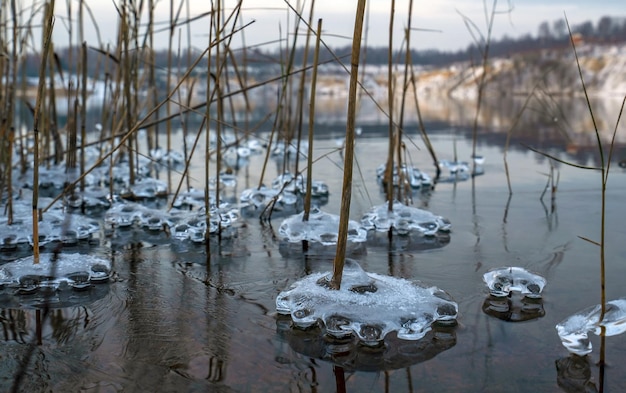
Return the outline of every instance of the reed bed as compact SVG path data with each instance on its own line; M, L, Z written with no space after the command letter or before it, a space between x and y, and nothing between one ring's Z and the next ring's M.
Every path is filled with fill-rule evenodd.
M169 207L183 188L192 189L189 167L195 154L204 155L204 174L202 180L207 228L211 217L211 191L218 208L222 199L221 177L234 169L226 165L223 156L226 150L253 136L259 137L257 130L270 117L272 125L266 140L266 152L257 187L261 188L267 175L271 149L281 141L286 149L281 172L295 171L296 178L304 171L299 165L303 125L305 117L305 89L309 87L308 140L306 179L305 221L311 205L310 194L315 162L313 145L316 92L320 47L330 50L333 62L341 66L349 77L348 107L343 162L343 182L338 242L329 287L339 289L341 285L353 184L353 165L359 165L354 149L357 110L361 99L375 99L363 84L363 73L358 72L366 53L361 45L366 17L366 0L359 0L355 13L355 23L349 69L323 40L322 19L313 29L314 1L310 3L308 18L304 18L304 8L286 4L294 22L292 40L281 40L281 59L272 59L280 65L280 75L258 80L248 79L247 48L242 48L243 56L238 57L231 43L234 37L245 35L247 26L241 1L230 11L218 0L208 13L193 17L189 10L189 0L169 1L170 18L167 22L167 68L157 69L154 45L158 22L155 18L156 1L141 2L121 1L117 9L119 20L117 41L114 47L87 43L84 38L85 11L94 19L87 3L79 1L77 21L72 21L72 2L68 0L69 70L64 68L51 37L55 27L54 0L47 1L24 20L15 1L3 0L0 6L0 48L5 55L0 56L0 109L2 113L0 128L0 200L6 207L7 223L12 224L13 204L12 170L16 160L24 173L32 156L33 183L32 210L34 262L39 262L38 224L51 206L64 197L85 189L85 176L108 161L111 174L115 163L127 162L130 186L137 182L140 159L156 160L155 152L170 154L175 150L172 141L174 124L178 121L183 135L183 166L176 168L169 162L167 172L169 188L176 190L169 196ZM387 72L387 106L373 102L388 120L388 154L386 158L385 193L390 211L395 199L411 203L409 191L401 186L395 188L392 179L395 166L402 184L406 183L400 168L410 161L405 141L411 138L404 131L404 118L410 104L418 113L420 136L432 159L439 179L440 171L437 156L421 118L411 48L413 2L409 1L409 17L405 31L405 54L399 107L396 109L398 85L394 70L393 34L395 3L390 2L389 45ZM16 128L19 72L24 61L29 40L34 40L35 15L43 18L35 105L29 104L33 128L25 132ZM596 127L600 167L584 167L547 155L551 160L601 172L602 202L602 230L598 241L582 238L600 248L601 296L602 316L606 313L605 262L605 196L615 135L621 118L620 110L607 158ZM39 206L39 168L64 162L76 172L48 206ZM472 154L476 155L479 115L489 77L489 49L497 2L486 12L486 34L481 36L481 74L478 80ZM250 124L249 117L252 105L249 95L255 88L277 84L276 110L257 124ZM206 46L201 51L181 47L181 29L186 28L187 41L191 41L190 23L201 19L208 24ZM92 132L97 127L89 123L88 106L90 87L101 81L105 97L99 120L100 133ZM309 39L315 37L314 63L310 64L306 55L299 69L294 63L301 25L306 27L305 55L309 52ZM506 157L513 131L535 93L533 89L508 132L503 155L510 196L513 192ZM553 211L559 176L551 165L547 188L551 190ZM236 116L235 98L243 98L246 116L242 126ZM100 156L90 167L84 153L89 146L97 146ZM68 116L63 126L56 105L67 99ZM580 77L594 127L595 119L578 62ZM271 221L272 204L258 216L265 222ZM480 31L472 21L462 17L472 35ZM193 102L194 91L205 89L203 101ZM190 128L192 116L202 119L195 133ZM25 368L17 373L14 385L17 391L25 372ZM234 144L225 143L228 130L236 135ZM286 153L289 145L296 145L295 160ZM111 179L108 198L116 198ZM407 99L411 86L414 98L412 105ZM172 173L179 178L176 187L172 187ZM206 231L207 259L211 255ZM164 122L165 126L165 144L160 129ZM212 191L209 180L213 177L217 180ZM140 130L145 130L145 141L140 141ZM74 43L74 25L79 32ZM206 79L201 87L198 74ZM202 140L206 150L199 152ZM64 84L59 89L57 78Z

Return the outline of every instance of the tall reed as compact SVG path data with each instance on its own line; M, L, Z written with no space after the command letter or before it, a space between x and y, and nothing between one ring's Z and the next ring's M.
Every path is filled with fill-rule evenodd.
M309 142L307 158L308 159L307 172L307 176L305 200L304 206L303 221L308 221L309 217L311 202L312 175L313 155L313 141L314 129L315 107L316 88L320 46L322 27L322 19L318 19L318 23L316 33L316 42L313 63L313 69L311 81L311 86L309 110L308 123L308 144Z
M393 185L394 148L395 136L394 111L393 103L395 94L394 89L395 85L393 71L393 30L395 11L395 0L392 0L390 4L390 18L388 32L388 53L387 76L388 84L387 88L388 108L389 125L388 126L388 155L386 165L385 177L386 183L386 191L388 202L388 209L390 212L393 208L393 202L394 198ZM400 168L398 168L398 172L400 172Z
M33 245L33 260L35 264L39 264L39 233L38 229L39 215L38 210L39 184L39 125L41 114L41 108L44 97L44 90L47 60L51 46L52 34L54 23L54 0L50 0L50 2L46 4L43 23L44 28L43 33L42 57L39 70L39 80L34 114L33 131L34 145L33 156L33 184L32 207Z
M362 33L366 1L364 0L359 0L356 13L352 46L349 90L345 145L344 168L342 190L341 209L336 253L333 264L333 274L329 286L334 289L340 290L343 271L346 255L348 228L350 212L350 206L352 191L352 176L354 156L356 108L357 102L358 71L360 55Z

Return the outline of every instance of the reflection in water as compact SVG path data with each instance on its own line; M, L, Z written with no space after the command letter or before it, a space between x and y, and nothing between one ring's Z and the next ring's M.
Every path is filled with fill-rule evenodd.
M572 353L570 356L559 359L555 362L557 371L557 383L565 392L572 393L587 393L598 392L598 389L592 380L591 363L589 356L579 356Z
M450 233L440 232L432 236L425 236L415 231L410 232L405 235L394 234L393 236L389 236L388 232L382 232L369 230L368 235L367 246L373 248L387 248L391 256L407 252L416 252L437 249L446 246L450 241Z
M89 311L83 307L72 307L74 308L53 309L49 311L46 318L42 318L41 310L21 309L0 309L0 324L2 327L2 334L0 337L3 341L13 341L21 344L25 344L31 342L33 337L38 336L37 341L50 341L56 344L66 344L71 343L73 339L91 326L89 325L90 319Z
M293 328L290 317L278 316L276 321L277 333L287 342L294 351L309 357L330 362L343 369L355 371L376 371L393 370L403 368L426 361L451 348L456 344L456 333L454 327L444 327L436 324L432 325L433 329L420 340L404 340L397 338L396 333L391 333L386 336L382 345L373 347L359 344L357 339L352 335L342 339L331 338L318 328L303 329Z
M543 305L543 299L539 298L520 297L516 296L500 297L489 295L482 304L482 309L485 314L489 315L508 322L518 322L527 321L540 318L546 314Z

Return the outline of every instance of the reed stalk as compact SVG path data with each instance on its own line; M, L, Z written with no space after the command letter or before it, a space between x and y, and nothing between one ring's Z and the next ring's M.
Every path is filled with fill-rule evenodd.
M310 212L311 202L312 173L313 157L313 144L315 109L316 87L318 67L320 44L322 28L322 19L318 19L318 22L316 34L316 42L313 63L313 69L311 81L310 101L309 105L308 126L308 142L309 142L307 158L308 162L307 167L307 174L306 191L304 205L303 221L308 221Z
M52 33L54 24L54 0L50 0L50 2L46 3L43 24L44 28L43 33L42 57L39 70L39 81L37 91L37 96L35 105L33 129L34 142L33 175L32 215L33 237L33 260L35 264L39 264L39 242L38 225L39 219L38 208L39 186L39 125L41 113L41 108L44 97L45 78L47 61L51 46Z
M205 182L204 194L205 216L205 222L207 230L205 232L205 243L207 255L210 255L209 232L208 228L210 228L210 189L209 185L210 169L210 157L209 153L210 141L210 129L211 115L210 111L211 105L211 100L208 96L205 108L205 114L204 116L206 129L205 132L205 150L206 150L204 163L205 169L205 174L204 178ZM211 90L211 82L212 76L211 67L212 57L210 49L207 53L206 86L206 92L208 95ZM213 11L209 22L209 28L208 47L210 48L213 39L214 21ZM209 265L207 262L207 269Z
M147 55L149 67L148 73L148 81L149 85L148 90L150 93L150 106L152 107L156 106L158 102L158 98L156 84L154 38L154 23L155 19L154 16L155 0L149 0L148 5L148 18L147 35L148 42ZM155 116L157 121L155 125L149 129L148 136L153 135L153 138L148 137L148 149L159 149L159 129L158 127L159 111L156 111Z
M11 49L11 56L10 61L5 61L6 56L0 56L0 80L5 76L4 68L8 70L6 79L9 83L6 84L5 93L0 99L0 108L6 109L6 117L0 125L0 141L8 141L0 147L0 153L7 158L5 166L7 182L6 184L7 194L7 205L8 223L10 226L13 222L13 206L12 183L12 160L14 141L14 123L15 107L14 105L16 97L15 86L17 86L17 76L18 58L17 54L18 44L18 33L19 29L17 15L17 6L15 0L12 0L10 6L10 13L13 21L12 30L12 37L13 43ZM0 14L0 19L8 30L8 19L3 19ZM0 201L1 199L2 191L4 187L0 183ZM4 52L5 48L0 48Z
M387 74L388 80L388 88L387 92L388 102L388 114L389 118L388 135L389 144L385 175L386 185L386 190L388 202L388 211L392 212L393 206L394 193L393 188L393 170L394 162L393 158L394 154L395 129L395 125L393 121L394 117L393 111L394 93L393 58L393 27L395 11L395 0L391 0L391 4L389 30ZM397 171L401 171L399 167Z
M336 254L333 263L333 274L329 284L330 288L339 290L341 286L342 277L346 254L348 229L350 216L350 207L352 191L352 175L354 156L355 132L356 107L357 101L358 72L364 16L366 0L359 0L358 2L354 28L354 34L352 43L351 64L347 118L343 181L340 217Z
M489 56L493 26L496 14L497 0L494 0L489 14L486 8L486 2L484 6L485 8L486 27L487 26L486 36L481 35L482 41L476 44L482 44L481 53L481 74L477 83L477 91L476 108L472 130L472 157L476 156L477 137L478 129L478 122L483 101L483 96L487 80ZM468 18L462 15L465 23L471 33L470 25L476 27ZM472 167L472 175L476 175L476 164L473 160Z
M551 159L573 167L584 169L596 170L600 172L601 188L601 220L600 237L599 242L583 236L578 237L594 245L598 246L600 253L599 257L600 271L600 315L598 318L598 325L600 328L601 348L600 353L600 359L598 363L600 369L599 388L599 393L604 390L605 347L606 331L606 327L602 322L607 312L606 297L606 262L605 258L606 244L606 190L609 177L611 161L615 145L615 139L617 132L626 104L626 95L623 99L613 132L609 148L608 154L605 158L604 148L596 120L586 86L575 43L567 17L565 17L566 24L568 29L570 40L576 63L580 80L586 103L588 112L591 118L596 139L600 162L600 166L585 166L563 160L532 148L530 149Z
M606 218L606 192L611 160L615 143L615 139L626 101L626 96L624 97L612 136L608 156L605 160L604 150L595 118L584 80L582 71L575 44L568 21L566 16L566 21L569 33L570 40L576 60L579 76L590 116L594 127L600 157L601 183L601 231L599 244L586 238L582 239L589 241L593 244L598 244L600 249L600 281L601 303L601 311L598 321L600 328L601 345L599 365L600 369L599 388L599 392L604 392L604 374L606 361L605 354L606 327L602 322L607 311L606 298L606 266L605 262Z
M128 144L128 140L140 129L151 123L148 121L162 106L170 102L172 97L185 80L191 73L195 67L204 57L217 42L212 44L199 54L193 64L189 67L173 89L167 93L166 97L160 101L158 105L150 109L144 117L134 123L131 128L122 135L120 135L115 132L112 134L116 137L121 137L117 144L114 143L115 138L111 138L111 148L104 154L89 168L83 173L73 182L66 187L65 190L69 190L77 184L83 178L102 163L106 159L110 157L123 146ZM52 200L48 206L43 210L46 211L61 197L62 193ZM118 126L121 126L121 122Z
M222 144L223 105L221 90L221 73L222 69L221 62L221 43L215 46L215 62L217 66L215 74L215 89L217 96L217 101L216 144L216 151L217 155L216 160L216 176L215 199L216 208L220 206L220 177L222 154L221 156ZM217 0L216 3L215 12L216 22L214 26L215 30L215 39L219 42L223 28L222 19L222 0ZM219 233L221 228L217 228Z
M281 81L281 88L278 99L278 108L277 108L268 146L262 169L258 187L259 189L262 185L269 158L271 151L271 145L275 139L276 132L280 130L281 119L281 115L284 116L283 111L283 103L287 101L288 93L289 81L292 74L296 48L298 27L296 26L292 46L286 63L286 67L282 70L282 74L279 78ZM289 142L288 138L284 138L285 142L285 158L286 158L288 142ZM298 21L301 21L300 12L294 9L289 5L290 8L299 16ZM286 121L283 117L282 121L282 125L285 126ZM302 71L309 69L306 66ZM281 66L283 63L281 60Z
M167 71L166 89L169 93L171 87L172 55L173 43L173 39L176 23L176 19L178 14L174 12L174 0L170 0L169 4L170 6L170 10L169 15L170 15L168 40ZM166 125L166 142L167 152L171 152L171 121L170 121L172 113L171 112L171 106L169 102L166 107L167 118Z
M421 113L417 91L416 80L415 73L413 67L412 55L409 50L409 56L408 60L411 68L411 81L413 92L415 109L417 114L419 130L423 141L433 160L433 164L436 170L436 174L434 182L437 182L441 174L441 169L439 166L438 161L435 150L433 146L427 133L426 129ZM409 34L409 31L406 32Z
M400 202L403 197L403 191L407 195L407 199L410 194L407 190L403 189L405 184L405 173L401 170L403 161L402 155L402 150L406 148L402 141L403 135L404 117L406 97L409 85L408 80L408 75L410 60L410 35L412 15L413 1L409 0L408 9L408 15L407 26L405 36L405 41L406 45L401 98L398 125L396 133L397 145L397 155L398 175L399 179L398 186L398 194L397 198ZM408 166L406 170L410 170ZM405 158L404 162L407 162Z
M81 140L80 173L84 172L86 165L85 145L87 141L86 128L86 119L87 115L86 110L87 104L87 73L88 69L87 64L87 49L86 42L83 42L81 48L81 59L82 73L81 92L82 102L80 114L81 122L80 126ZM80 182L80 190L84 192L85 186L84 177Z
M302 128L304 108L304 89L306 78L306 73L302 73L298 90L297 113L298 118L297 135L297 149L296 147L297 154L295 162L295 175L297 176L299 172L299 158L302 134ZM307 29L306 39L305 42L302 67L305 68L308 62L308 56L311 30ZM312 0L310 6L308 24L311 26L314 12L315 0ZM313 89L311 97L315 91L313 86ZM311 136L309 134L309 141L311 140ZM310 191L308 188L307 193ZM310 142L309 144L309 150L310 148Z
M129 133L134 123L134 102L132 96L133 76L134 72L130 45L131 37L131 21L129 13L129 8L133 6L125 0L122 6L121 25L121 33L123 60L122 74L123 86L123 99L125 111L125 128ZM134 147L134 134L131 134L127 141L127 147L129 171L129 182L131 186L135 183L135 163L133 155Z

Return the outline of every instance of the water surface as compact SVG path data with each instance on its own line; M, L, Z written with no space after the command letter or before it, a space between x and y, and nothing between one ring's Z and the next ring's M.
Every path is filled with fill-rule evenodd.
M2 326L0 390L8 390L21 361L33 350L26 377L20 388L25 391L131 392L135 391L192 392L276 392L381 391L484 392L572 391L590 377L590 384L599 385L599 338L592 336L594 350L586 363L569 356L556 335L555 324L575 312L600 301L599 248L580 237L600 241L600 173L557 164L553 173L560 178L553 203L548 192L541 200L550 172L549 160L516 144L507 152L513 195L509 195L503 163L503 135L479 138L478 152L486 157L485 174L467 181L437 184L433 191L414 193L414 204L450 219L453 229L448 242L429 247L391 250L382 243L357 258L366 271L419 280L446 290L459 304L458 326L435 337L427 336L432 344L420 353L419 345L406 348L418 362L386 370L362 371L330 363L315 334L290 330L286 321L277 317L274 303L276 295L307 273L330 270L331 260L327 257L281 256L276 231L282 219L275 216L269 225L247 218L235 238L210 243L210 257L205 246L173 241L161 233L148 235L141 230L117 231L88 252L110 259L116 275L103 297L83 306L50 311L47 317L34 310L0 310ZM537 307L544 312L529 316L521 298L512 296L509 314L489 315L482 310L490 299L481 277L488 269L505 266L521 266L547 277L543 300ZM622 199L626 190L625 171L614 164L607 190L606 255L608 300L625 295L622 281L626 274ZM387 152L386 129L365 128L357 144L358 167L362 176L355 172L351 217L357 219L372 206L385 202L375 178L375 168L383 162ZM331 192L328 204L322 207L326 212L339 213L341 181L341 157L336 150L340 128L331 128L315 142L315 157L329 154L314 165L314 178L328 182ZM606 339L605 391L626 391L626 380L620 366L626 359L626 343L621 335ZM432 132L432 140L440 159L453 159L455 148L459 159L470 159L471 142L465 129L443 128ZM256 155L249 166L238 172L239 184L233 195L258 183L262 157ZM432 161L416 135L411 135L423 149L409 147L413 163L433 176ZM201 185L203 157L197 157L191 176ZM272 160L265 183L275 176L281 164ZM363 362L375 362L380 353L361 354ZM41 342L33 348L28 344L35 341L41 327ZM518 323L509 319L531 319Z

